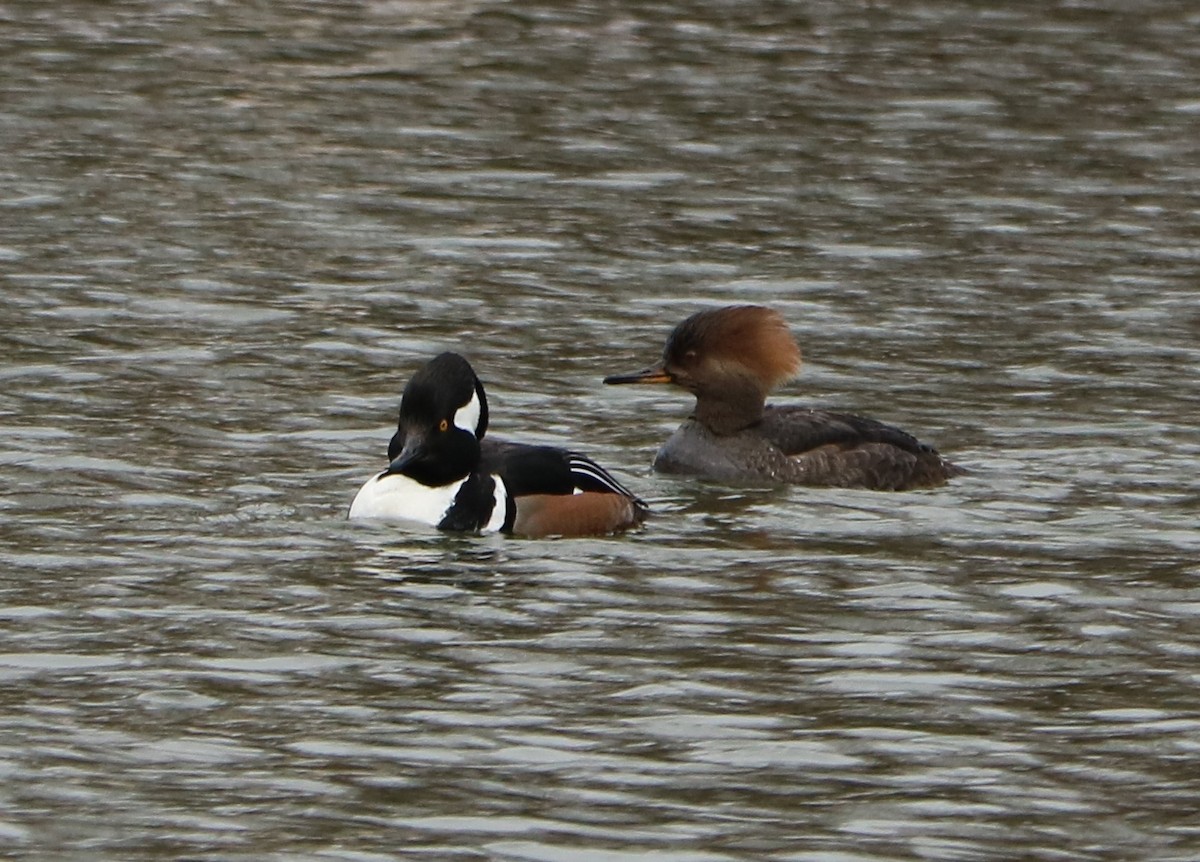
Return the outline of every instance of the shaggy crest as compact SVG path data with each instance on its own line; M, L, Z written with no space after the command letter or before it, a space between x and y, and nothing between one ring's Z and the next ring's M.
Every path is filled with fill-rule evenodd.
M797 375L801 365L800 351L782 316L774 310L761 306L743 305L703 311L690 316L672 332L664 350L664 360L669 365L690 366L699 355L716 365L739 365L749 370L763 383L766 392Z

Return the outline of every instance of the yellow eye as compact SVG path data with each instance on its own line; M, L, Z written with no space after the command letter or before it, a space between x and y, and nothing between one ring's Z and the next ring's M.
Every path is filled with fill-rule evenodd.
M439 431L443 432L447 431L449 426L448 420L442 419L439 424Z

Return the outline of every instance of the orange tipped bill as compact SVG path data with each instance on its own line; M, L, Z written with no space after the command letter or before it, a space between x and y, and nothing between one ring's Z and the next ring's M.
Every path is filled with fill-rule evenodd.
M604 378L603 382L610 385L625 384L668 384L673 382L672 378L662 365L657 365L635 373L612 375Z

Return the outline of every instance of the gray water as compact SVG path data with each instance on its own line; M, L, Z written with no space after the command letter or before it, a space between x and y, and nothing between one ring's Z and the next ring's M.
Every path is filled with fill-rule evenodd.
M562 4L485 2L96 3L27 1L0 6L0 856L70 860L779 860L1200 859L1200 439L1200 11L1194 4L897 2ZM649 473L653 451L689 410L683 393L602 387L603 375L648 365L672 325L694 309L733 302L767 303L785 313L806 354L805 372L776 398L863 412L915 432L973 472L943 489L905 494L709 486ZM655 508L644 530L617 538L542 541L402 532L343 520L356 487L383 463L401 389L414 368L442 348L465 352L488 386L495 435L576 445L610 467Z

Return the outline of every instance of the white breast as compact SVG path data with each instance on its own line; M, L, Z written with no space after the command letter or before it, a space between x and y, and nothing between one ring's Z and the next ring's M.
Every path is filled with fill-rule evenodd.
M381 474L368 480L359 491L352 503L349 514L350 519L368 518L421 523L437 527L452 504L463 482L459 481L440 487L429 487L400 474Z

